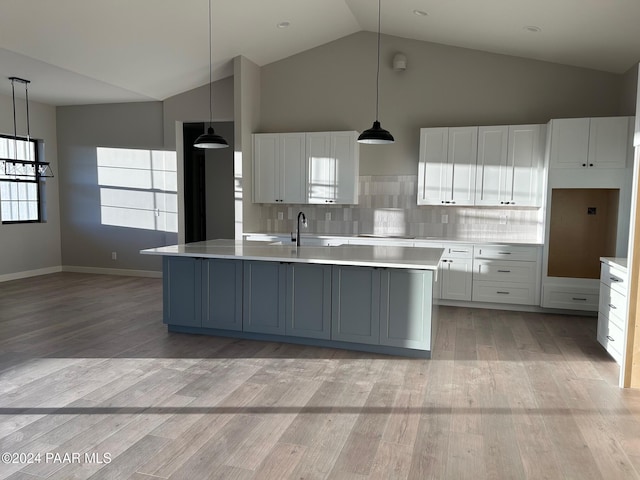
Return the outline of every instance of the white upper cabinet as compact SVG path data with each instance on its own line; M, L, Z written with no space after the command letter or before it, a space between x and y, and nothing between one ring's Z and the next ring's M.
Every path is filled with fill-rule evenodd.
M630 117L603 117L599 118L590 118L588 165L591 167L602 168L626 168L626 163L629 139L628 137L630 121Z
M506 181L509 126L478 127L478 148L476 178L476 189L475 204L492 206L502 204L511 195L506 193L507 182Z
M543 203L544 155L544 141L546 129L546 125L517 125L509 127L509 143L506 182L507 186L506 193L510 192L510 198L505 198L505 204L520 206L541 207Z
M476 165L478 134L478 127L454 127L452 128L427 128L421 129L419 170L418 183L418 195L417 204L422 205L454 205L465 206L474 204L476 175Z
M449 128L444 128L423 128L420 132L420 154L418 178L418 197L417 201L418 205L440 205L443 199L443 192L446 190L445 185L447 165L448 137Z
M353 131L346 132L315 132L306 134L306 150L308 181L307 201L311 204L358 204L359 151L357 141L357 132Z
M254 134L254 193L253 202L258 203L305 203L306 189L306 182L305 133L287 133L285 134Z
M594 118L552 119L550 162L550 168L626 168L626 163L629 139L628 134L631 117L600 117Z
M341 132L288 133L276 134L254 134L254 155L253 160L254 188L253 203L324 204L358 204L359 151L357 141L357 131Z
M542 188L544 167L543 147L544 125L513 125L511 126L479 127L477 176L476 181L476 205L493 206L513 205L518 206L541 207L543 199Z

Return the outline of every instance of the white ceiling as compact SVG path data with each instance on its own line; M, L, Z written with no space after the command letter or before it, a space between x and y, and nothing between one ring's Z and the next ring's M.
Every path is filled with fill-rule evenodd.
M208 2L203 0L0 0L0 93L10 93L11 85L6 77L15 76L30 79L29 98L55 105L160 100L205 84L208 80ZM625 72L640 60L640 0L382 0L382 32L391 35L620 73ZM212 0L214 80L232 75L232 58L242 54L261 66L362 30L377 31L377 0ZM542 32L530 33L524 26L539 26ZM292 25L284 29L277 28L277 23L287 21ZM429 16L416 16L415 9L427 12Z

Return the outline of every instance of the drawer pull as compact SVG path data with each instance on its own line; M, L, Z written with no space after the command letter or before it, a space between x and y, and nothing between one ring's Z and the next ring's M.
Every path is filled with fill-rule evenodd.
M511 271L509 270L497 270L498 273L511 273Z
M576 297L572 297L572 300L577 301L587 301L587 298Z
M612 309L616 309L618 308L614 305L610 303L607 305Z
M468 253L468 251L466 250L451 250L452 253Z
M615 342L614 338L609 335L607 335L607 338L608 340L613 342L614 340Z
M610 276L610 280L614 282L618 282L622 281L622 280L616 277Z
M498 254L505 255L509 255L512 253L510 252L497 252Z
M503 294L507 295L511 293L510 292L502 291L498 291L495 293L499 294Z

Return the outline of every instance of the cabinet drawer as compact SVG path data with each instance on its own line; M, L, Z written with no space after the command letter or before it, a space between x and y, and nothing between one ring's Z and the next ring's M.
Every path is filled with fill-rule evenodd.
M507 245L476 245L474 248L474 258L493 259L505 260L528 261L535 262L538 257L538 247Z
M575 288L543 286L543 307L575 310L594 311L598 311L599 305L599 295L597 290Z
M506 284L498 282L492 282L478 281L473 284L472 300L482 302L530 305L534 304L534 296L535 290L533 286L524 284L520 285L512 284Z
M524 283L533 285L536 279L535 262L489 260L481 259L474 261L474 272L473 277L474 281L490 281L507 282Z
M603 283L601 283L600 296L599 311L607 317L611 321L617 324L622 329L626 321L626 297Z
M610 355L615 359L617 363L622 363L622 352L624 348L624 332L614 324L608 321L607 317L600 313L598 319L598 329L597 338Z
M444 244L443 247L444 251L443 258L472 258L473 254L473 245L460 245Z
M622 294L627 295L627 274L625 270L615 267L605 263L602 263L601 268L601 282Z

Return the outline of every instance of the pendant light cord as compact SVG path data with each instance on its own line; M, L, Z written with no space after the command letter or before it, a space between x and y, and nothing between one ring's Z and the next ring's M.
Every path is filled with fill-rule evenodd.
M210 127L212 123L212 33L211 4L211 0L209 0L208 4L209 8L209 99L210 121Z
M14 87L15 79L13 78L11 79L12 93L13 116L14 130L14 159L17 160L17 130L16 113L15 90L15 85Z
M379 106L379 86L380 64L380 40L381 32L380 34L381 28L381 0L379 0L378 17L378 25L377 48L377 62L376 85L376 112L375 117L378 122Z

